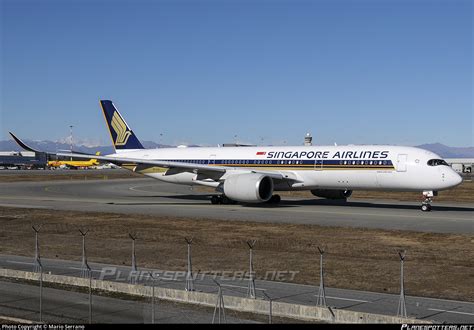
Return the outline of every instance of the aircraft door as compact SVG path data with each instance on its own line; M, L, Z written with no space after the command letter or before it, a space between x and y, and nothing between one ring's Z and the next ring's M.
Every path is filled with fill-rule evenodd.
M209 156L209 160L208 164L211 165L215 165L216 155L217 154L212 154Z
M407 155L405 154L399 154L397 160L397 166L396 168L397 172L406 172L407 170Z
M315 160L315 162L314 166L315 170L322 170L323 166L323 160Z

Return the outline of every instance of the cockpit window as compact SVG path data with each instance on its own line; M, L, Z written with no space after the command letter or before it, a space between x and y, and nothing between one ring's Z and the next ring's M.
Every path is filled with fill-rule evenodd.
M430 166L437 166L441 165L450 166L442 159L432 159L427 162L427 164Z

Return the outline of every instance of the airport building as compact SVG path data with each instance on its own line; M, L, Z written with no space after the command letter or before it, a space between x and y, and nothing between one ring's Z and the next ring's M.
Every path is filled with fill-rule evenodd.
M474 166L474 158L446 158L445 161L458 173L464 176L472 176L472 170Z
M7 152L0 152L0 169L16 169L39 168L46 168L47 162L47 157L45 153L36 153L28 151L16 152L18 151L9 151Z
M445 158L446 162L457 172L459 173L468 174L472 173L472 170L474 162L474 158Z

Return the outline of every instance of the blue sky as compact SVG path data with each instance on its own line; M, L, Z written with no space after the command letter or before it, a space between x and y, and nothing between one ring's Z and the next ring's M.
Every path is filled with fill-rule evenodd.
M233 141L270 144L302 144L304 133L312 132L316 144L391 144L414 145L437 141L452 146L473 146L473 106L472 1L464 0L421 1L395 0L234 1L127 1L1 0L1 84L0 139L7 139L9 129L25 138L59 140L69 136L69 125L74 125L74 138L110 145L98 103L99 98L112 99L140 139L172 144L189 143L208 145Z

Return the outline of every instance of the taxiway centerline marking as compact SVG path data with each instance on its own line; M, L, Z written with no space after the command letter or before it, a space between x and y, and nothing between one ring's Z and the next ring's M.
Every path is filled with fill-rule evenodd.
M343 298L330 296L326 296L326 298L340 300L350 301L357 302L366 303L370 303L370 301L355 299L347 298Z
M427 310L434 311L449 313L465 315L469 315L474 316L474 313L463 312L447 310L437 309L430 308Z

